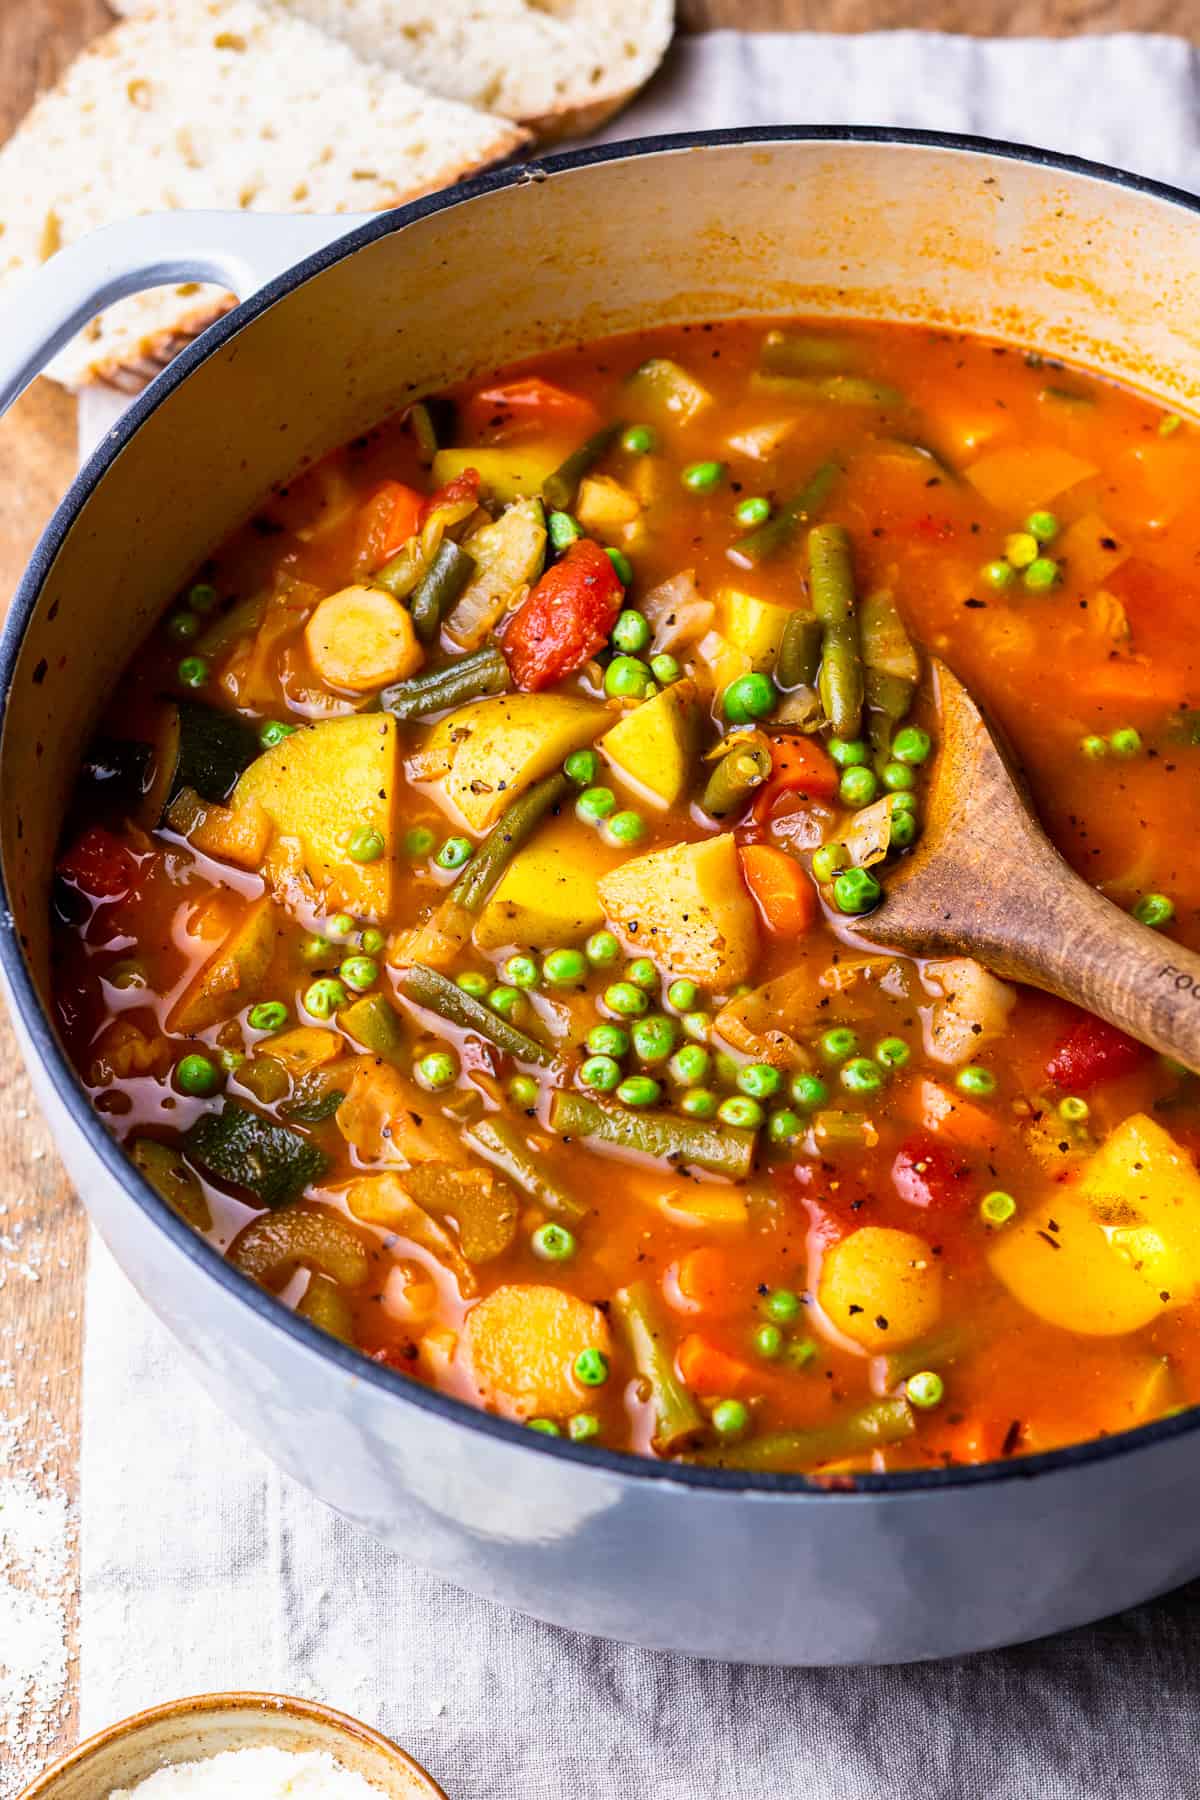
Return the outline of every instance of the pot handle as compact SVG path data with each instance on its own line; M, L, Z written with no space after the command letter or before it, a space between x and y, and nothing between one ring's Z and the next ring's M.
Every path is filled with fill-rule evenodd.
M105 306L144 289L186 281L212 282L245 298L284 270L365 222L365 217L207 212L174 212L131 217L101 229L62 250L20 284L0 313L0 417L63 346Z

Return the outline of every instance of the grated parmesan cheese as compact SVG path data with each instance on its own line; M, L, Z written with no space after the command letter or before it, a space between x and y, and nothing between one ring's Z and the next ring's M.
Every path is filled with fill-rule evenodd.
M325 1751L291 1752L266 1745L222 1752L208 1759L167 1766L144 1779L134 1789L112 1791L110 1800L201 1800L379 1800L380 1790Z

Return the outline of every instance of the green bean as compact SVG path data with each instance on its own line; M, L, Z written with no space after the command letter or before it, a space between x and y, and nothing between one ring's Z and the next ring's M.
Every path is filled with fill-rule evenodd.
M817 469L800 492L784 503L766 523L735 542L728 551L729 558L740 566L749 568L755 566L784 547L801 524L809 520L824 504L837 478L842 472L842 465L835 459L830 459Z
M550 1127L560 1134L591 1138L684 1167L694 1165L734 1181L747 1179L753 1162L755 1135L752 1131L717 1126L701 1120L660 1112L635 1112L615 1104L560 1090L552 1098Z
M417 637L425 644L435 641L443 618L466 587L474 574L476 566L475 559L450 538L444 538L427 570L414 590L410 604L410 610Z
M805 1430L779 1431L735 1445L702 1452L694 1459L703 1465L717 1467L729 1466L761 1472L782 1472L815 1467L906 1439L914 1434L917 1425L908 1402L903 1399L881 1400L830 1424Z
M443 397L432 396L425 400L414 403L408 410L406 421L414 436L423 464L431 464L439 447L450 444L454 437L456 409L453 402Z
M885 1385L890 1390L895 1389L912 1374L925 1369L939 1369L948 1362L952 1362L962 1351L968 1333L960 1324L945 1327L905 1348L889 1353L881 1359Z
M815 525L808 535L809 574L814 609L823 627L823 649L820 683L821 700L838 736L849 740L859 736L863 699L863 673L855 614L853 568L849 536L841 525Z
M500 649L493 644L448 663L438 669L420 674L385 689L380 696L381 706L402 721L421 720L481 697L499 695L509 690L511 680L507 664Z
M801 687L811 687L816 683L821 656L822 626L815 613L804 609L796 609L790 616L785 627L776 660L775 673L776 685L786 692Z
M400 992L415 1005L431 1012L461 1029L482 1037L518 1060L551 1067L554 1058L548 1049L483 1003L467 993L441 972L415 962L406 969L399 983Z
M666 1340L666 1329L647 1283L638 1281L612 1294L612 1306L624 1331L636 1369L650 1389L654 1418L653 1448L665 1455L676 1454L696 1441L705 1432L705 1419L692 1395L676 1373L673 1357Z
M725 741L724 752L710 774L701 799L702 808L714 819L724 818L749 799L750 795L771 777L773 761L769 742L761 732L740 736L734 735Z
M541 496L548 509L559 512L569 512L573 506L578 488L583 478L601 458L624 429L623 423L618 422L607 425L571 453L558 468L551 473L542 484Z
M843 339L821 336L815 334L786 332L777 329L769 331L763 342L760 355L760 368L772 376L801 376L816 373L844 373L862 360L860 347Z
M564 773L557 771L531 787L511 802L470 860L448 897L451 903L473 914L478 912L509 863L533 832L547 812L553 809L567 790L569 783Z
M869 1147L874 1140L873 1126L864 1113L832 1109L818 1112L813 1116L813 1130L818 1143L822 1148Z
M557 1179L541 1159L532 1152L518 1129L501 1117L485 1117L466 1127L462 1134L464 1141L517 1187L560 1219L578 1223L587 1216L587 1208L580 1204Z
M803 376L755 374L751 381L752 388L761 393L769 393L799 401L818 401L845 405L897 409L907 404L904 395L894 387L862 377L848 374L834 374L822 376Z

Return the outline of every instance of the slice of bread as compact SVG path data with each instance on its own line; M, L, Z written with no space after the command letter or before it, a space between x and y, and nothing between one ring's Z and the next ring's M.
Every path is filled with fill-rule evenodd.
M0 292L61 247L119 216L175 208L221 208L269 211L356 212L391 207L502 159L528 140L512 123L427 93L391 70L371 65L300 18L244 0L161 0L97 40L37 104L0 153ZM111 306L57 358L50 372L71 386L98 379L134 386L234 300L220 290L191 284L135 296Z
M338 37L364 58L377 60L437 94L518 120L544 142L597 129L649 79L663 57L672 33L674 0L271 0L271 4ZM119 12L134 13L145 0L113 0Z

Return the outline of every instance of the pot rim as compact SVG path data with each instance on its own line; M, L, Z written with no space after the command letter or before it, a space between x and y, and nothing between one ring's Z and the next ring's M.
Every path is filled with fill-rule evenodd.
M308 280L374 242L419 220L500 191L609 162L715 148L790 143L867 144L951 151L1006 160L1106 183L1200 216L1200 197L1144 175L1050 150L966 134L893 127L805 125L729 128L650 136L556 154L498 170L377 215L293 265L209 328L170 363L133 402L79 471L33 552L0 632L0 698L9 694L21 648L45 581L78 513L137 430L180 384L255 318ZM102 1165L148 1220L206 1277L306 1351L401 1402L535 1456L548 1456L614 1477L722 1494L816 1500L835 1492L835 1483L817 1476L760 1473L673 1463L548 1437L412 1380L338 1341L286 1307L231 1264L161 1200L104 1127L58 1041L26 961L10 908L3 859L0 853L0 967L14 1008L64 1107ZM1126 1456L1200 1430L1200 1406L1120 1433L1002 1462L838 1477L836 1495L845 1502L1034 1479Z

